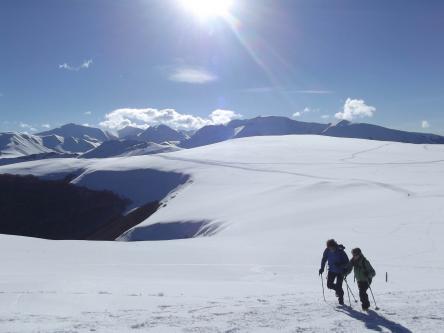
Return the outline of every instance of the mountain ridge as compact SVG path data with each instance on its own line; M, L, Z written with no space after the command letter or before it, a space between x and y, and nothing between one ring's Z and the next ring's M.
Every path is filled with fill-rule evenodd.
M291 119L287 117L270 116L247 119L237 119L223 125L211 125L205 126L196 131L190 136L183 132L171 128L163 124L149 127L145 130L129 126L118 131L119 138L102 129L70 123L51 130L33 134L10 132L0 133L0 158L17 157L32 155L51 156L47 153L71 154L78 153L88 156L88 152L95 150L90 156L99 156L110 157L122 155L127 156L149 154L172 151L178 147L183 148L194 148L232 139L256 136L297 135L315 135L408 143L415 144L444 144L444 136L435 134L404 131L367 123L357 123L344 120L334 123L327 124L312 122L304 122ZM175 143L176 148L170 144Z

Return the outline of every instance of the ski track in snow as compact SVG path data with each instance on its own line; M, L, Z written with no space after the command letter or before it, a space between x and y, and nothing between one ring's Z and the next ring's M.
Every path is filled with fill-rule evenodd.
M382 309L375 311L371 309L368 313L360 310L359 305L352 301L352 306L337 306L329 293L327 303L322 302L320 294L304 293L288 293L284 294L237 297L227 297L210 299L200 298L181 302L181 296L173 297L154 295L127 295L123 306L113 310L82 311L71 315L50 315L27 313L5 314L0 312L0 331L13 333L32 332L64 333L73 332L289 332L386 332L398 333L419 332L440 332L436 327L444 327L444 304L440 300L444 295L444 290L431 290L405 293L397 292L380 295L376 295ZM101 291L96 298L109 298L104 303L120 302L123 296ZM63 296L77 299L81 303L85 293L64 294ZM33 297L32 293L19 294L25 303L27 297ZM131 306L130 298L138 298L137 306Z
M88 161L55 161L52 172L85 168L85 172L104 169L123 171L147 167L189 172L193 180L178 191L181 198L169 197L167 206L141 224L204 219L227 222L221 233L212 238L184 241L106 244L100 243L52 242L0 239L1 260L6 268L0 272L0 332L16 333L33 332L293 332L428 332L444 332L444 290L442 284L444 265L441 258L444 209L440 163L444 162L442 146L421 146L326 138L253 138L185 151L143 158ZM353 302L353 308L336 306L333 292L326 290L327 303L323 302L320 282L316 275L324 240L331 236L337 237L348 246L362 245L378 272L373 286L380 311L365 313ZM50 162L24 163L22 171L32 172L34 164L41 173ZM275 145L262 151L261 142ZM275 155L274 147L288 147ZM389 272L389 284L384 281L384 272ZM217 200L207 194L216 192ZM192 205L199 201L199 210ZM326 223L336 223L326 229ZM359 295L353 283L354 294ZM13 166L3 168L14 171Z

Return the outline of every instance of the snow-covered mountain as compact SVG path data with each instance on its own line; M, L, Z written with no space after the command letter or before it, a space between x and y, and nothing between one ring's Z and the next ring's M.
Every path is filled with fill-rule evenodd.
M444 144L444 137L434 134L407 132L364 123L353 123L344 120L335 124L325 124L302 122L283 117L270 116L242 120L234 120L225 125L214 125L206 126L194 132L184 133L173 129L165 125L152 126L144 130L133 127L127 127L119 131L119 137L128 141L110 143L98 148L102 143L116 139L113 135L101 129L78 125L70 124L35 135L12 133L2 133L0 139L0 157L15 157L28 155L54 152L66 154L83 153L94 150L91 154L84 156L99 156L108 157L121 155L125 156L151 154L177 150L176 144L183 148L194 148L241 137L313 134L318 135L349 138L355 138L421 144ZM162 145L169 142L174 144ZM133 141L140 141L139 145ZM146 144L150 142L156 144Z
M44 146L41 138L38 136L22 133L7 132L5 133L0 133L0 158L14 158L22 156L45 153L48 153L52 151L51 149Z
M114 137L110 134L97 128L73 124L68 124L58 128L32 135L24 133L16 133L10 132L4 133L0 133L0 158L9 157L16 157L32 155L43 157L48 153L53 153L68 154L85 152L97 147L103 142L113 139Z
M181 147L187 148L191 148L203 146L219 142L225 141L231 139L235 137L235 128L231 126L223 125L208 125L198 130L194 135L187 139L181 142Z
M136 140L128 140L124 139L122 140L114 140L106 141L99 146L85 153L80 156L82 158L99 158L116 157L131 156L146 155L169 152L180 150L181 149L172 144L167 143L159 144L151 142L143 142Z
M82 139L93 142L103 142L115 138L113 135L98 128L97 128L70 123L57 128L36 134L40 136L56 135L65 138L73 137L72 138Z
M152 126L148 128L143 132L137 135L138 139L143 141L156 143L169 142L179 142L186 139L186 136L182 133L171 128L165 125L158 125L156 126Z
M423 133L418 133L396 130L370 124L362 123L353 123L345 120L335 124L326 124L302 122L283 117L271 116L269 117L260 117L244 120L234 120L226 125L207 126L199 130L190 138L182 142L180 145L186 148L191 148L216 143L230 139L257 136L286 135L312 134L338 137L353 138L358 138L375 140L422 144L444 144L444 137L439 135Z
M374 140L399 142L419 144L444 144L444 137L442 136L431 134L409 132L391 129L375 125L363 123L354 123L344 120L334 125L331 125L321 133L324 135L337 137L369 139Z
M29 162L0 167L0 173L31 174L47 178L77 176L70 182L94 189L107 189L139 203L149 200L161 200L160 210L120 237L121 242L57 242L0 235L0 253L7 253L2 257L0 311L0 331L69 331L88 332L92 331L123 332L135 330L159 331L242 332L441 332L444 309L442 280L443 224L442 218L444 145L422 145L309 135L241 138L212 145L165 154L111 159L61 159ZM345 244L347 253L354 247L360 247L378 272L371 286L381 310L362 313L358 304L337 308L334 292L326 290L327 303L323 301L319 265L326 240L333 237ZM179 178L169 177L172 173L187 175L190 180L183 184ZM348 282L356 296L357 288L351 276ZM166 241L124 242L134 240L157 240L174 239Z
M144 130L139 128L130 126L127 126L117 131L119 139L136 139L138 135L144 132Z
M100 129L87 126L84 126L70 123L54 129L36 134L42 137L45 145L57 152L72 153L81 153L98 147L101 143L115 138L113 135Z
M227 125L230 127L237 128L238 130L235 135L236 138L256 136L281 135L300 134L319 134L323 132L327 126L327 125L316 123L312 123L296 121L285 117L270 116L268 117L259 117L244 121L240 120L234 120Z

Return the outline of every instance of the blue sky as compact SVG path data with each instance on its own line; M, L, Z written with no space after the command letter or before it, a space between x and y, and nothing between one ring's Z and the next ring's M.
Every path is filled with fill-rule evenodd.
M247 118L259 115L282 115L305 121L330 122L342 118L375 123L400 129L444 133L444 34L444 1L362 0L232 0L229 15L200 18L187 9L186 0L63 0L1 0L0 8L0 131L13 130L39 131L69 122L105 126L115 129L126 124L146 125L163 122L179 128L196 127L206 124L223 122L240 115Z

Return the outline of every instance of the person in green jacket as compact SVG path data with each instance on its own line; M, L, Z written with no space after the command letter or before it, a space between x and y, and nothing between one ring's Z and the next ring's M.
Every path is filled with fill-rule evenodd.
M370 263L365 257L362 252L359 248L352 249L352 258L347 265L345 269L345 274L346 276L351 273L352 270L354 270L354 274L358 285L359 290L359 294L362 305L362 309L366 311L370 306L369 298L367 292L369 288L373 278L375 277L376 273Z

